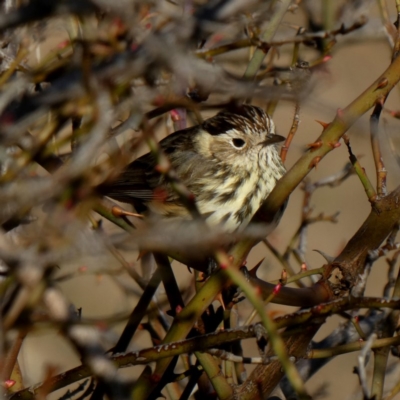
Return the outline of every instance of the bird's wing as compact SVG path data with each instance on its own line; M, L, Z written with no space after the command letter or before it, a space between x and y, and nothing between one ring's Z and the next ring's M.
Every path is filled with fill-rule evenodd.
M133 203L137 209L137 204L150 202L158 197L163 201L172 204L180 204L178 196L168 183L166 178L155 169L155 160L151 153L147 153L129 164L117 179L113 182L102 188L101 193L122 202ZM177 171L178 175L183 178L183 184L188 176L189 179L191 172L190 163L200 156L193 151L193 141L190 136L194 132L193 128L189 128L182 131L175 132L164 139L159 143L161 149L171 161L172 168ZM185 172L183 177L182 175L183 169Z
M158 186L155 183L156 180L160 181L161 175L154 170L154 163L153 158L150 154L146 154L128 165L127 167L116 180L102 188L102 193L116 200L128 203L132 203L136 200L147 202L152 200L154 196L154 189Z

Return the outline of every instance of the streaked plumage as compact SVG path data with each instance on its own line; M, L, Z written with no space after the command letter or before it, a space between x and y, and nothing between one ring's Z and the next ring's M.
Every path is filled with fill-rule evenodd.
M272 190L285 171L275 144L284 139L275 134L275 127L270 117L259 107L244 105L231 110L225 110L197 126L173 133L160 142L161 149L168 157L179 178L194 195L198 209L210 225L222 224L226 230L231 231L245 227L259 207ZM117 180L103 189L102 193L121 202L132 203L140 213L147 208L155 212L171 217L189 215L180 202L178 196L172 189L163 175L156 171L153 156L149 153L130 163Z

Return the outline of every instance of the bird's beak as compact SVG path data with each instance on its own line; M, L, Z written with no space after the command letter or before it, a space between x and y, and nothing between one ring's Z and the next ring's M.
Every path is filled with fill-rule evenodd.
M267 134L267 139L262 142L258 143L264 147L268 146L285 141L286 139L285 137L275 134L269 134L268 136Z

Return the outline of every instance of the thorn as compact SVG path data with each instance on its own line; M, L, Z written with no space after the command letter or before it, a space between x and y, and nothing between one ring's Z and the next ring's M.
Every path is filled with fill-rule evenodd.
M318 156L314 158L310 163L309 167L310 169L314 168L316 169L318 164L321 160L321 158L322 157Z
M323 143L322 141L318 141L313 143L307 145L307 146L310 151L314 151L321 147L322 147Z
M312 313L315 314L319 314L323 309L324 308L320 305L316 306L312 308Z
M306 272L308 269L306 263L302 263L301 266L301 272Z
M82 266L78 268L78 271L81 273L83 273L87 271L88 269L88 267L86 266Z
M205 282L207 279L207 274L203 273L205 272L200 272L198 276L200 278L196 280L196 282L201 283Z
M323 63L327 62L332 59L332 55L327 55L323 57L322 61Z
M400 119L400 111L389 111L389 114L393 117L397 119Z
M16 381L14 380L8 379L6 380L5 380L3 385L5 389L9 389L10 388L16 384Z
M335 257L330 256L325 253L324 252L317 249L312 250L318 253L330 264L335 260Z
M178 314L183 310L183 307L179 305L178 305L175 310L175 313Z
M219 301L224 311L226 310L225 304L223 298L223 297L221 293L217 293L219 294L214 298L218 301Z
M117 206L113 206L111 210L112 214L117 217L128 216L133 216L139 218L143 218L143 216L139 214L127 211Z
M343 109L339 108L337 110L337 116L339 119L343 119L344 115Z
M378 83L376 88L375 91L379 89L385 88L388 84L388 79L386 77L382 77Z
M288 277L286 269L283 269L281 275L280 282L283 286L284 285L287 283L287 277Z
M163 164L157 164L154 169L158 172L162 174L164 174L168 173L170 168L169 164L165 163Z
M330 142L328 142L329 146L330 146L334 149L335 148L337 148L341 146L341 143L339 142L334 143Z
M273 291L273 295L276 296L280 291L282 287L282 285L283 284L279 283L274 287Z
M181 118L178 112L174 109L170 111L170 115L173 122L177 122L181 120Z
M315 122L319 123L325 130L329 125L331 123L327 123L319 120L315 120Z
M262 264L265 258L263 258L250 270L248 270L248 272L251 276L256 278L258 276L256 275L259 268Z
M57 46L58 49L63 49L67 47L70 43L70 41L68 40L63 40L65 41L61 41Z

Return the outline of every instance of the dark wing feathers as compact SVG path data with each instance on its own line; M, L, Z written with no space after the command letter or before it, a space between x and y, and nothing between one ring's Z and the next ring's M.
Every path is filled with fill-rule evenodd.
M136 160L127 167L115 181L102 188L102 193L121 202L131 203L135 199L145 201L151 201L153 197L153 192L156 185L153 188L151 184L155 179L160 179L160 175L154 169L153 157L149 154L146 155ZM154 174L153 178L148 176Z
M138 211L143 211L143 204L154 199L154 192L157 187L166 190L167 196L166 201L174 203L179 203L177 194L170 188L165 179L160 173L155 170L155 161L153 156L149 152L129 164L117 179L113 182L105 185L100 188L100 193L119 201L134 204ZM200 156L193 151L193 141L190 135L194 134L197 128L190 128L173 133L158 143L160 147L170 160L173 168L184 181L186 176L188 179L191 173L188 161Z

